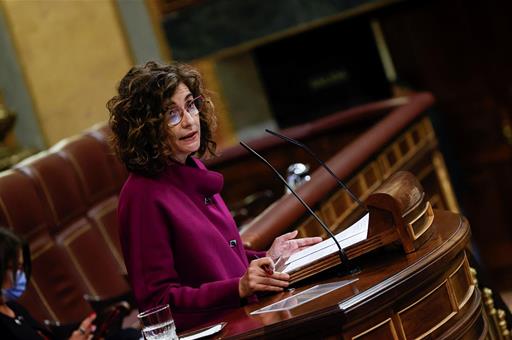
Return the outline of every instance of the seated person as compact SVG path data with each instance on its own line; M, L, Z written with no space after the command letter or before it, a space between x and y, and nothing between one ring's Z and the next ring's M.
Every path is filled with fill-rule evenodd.
M1 284L0 307L0 338L5 339L35 340L52 339L62 339L48 328L40 324L31 317L30 313L15 301L24 293L30 277L31 267L30 253L28 245L8 229L0 227L0 280ZM83 320L71 334L65 337L74 340L81 340L92 339L96 327L93 323L96 317L94 312ZM126 338L137 339L140 337L140 332L133 330L133 329L123 334L115 334L114 339L121 339Z

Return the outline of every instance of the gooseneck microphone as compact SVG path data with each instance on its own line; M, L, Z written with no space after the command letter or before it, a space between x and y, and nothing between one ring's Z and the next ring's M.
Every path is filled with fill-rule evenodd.
M324 161L319 158L309 147L302 143L294 139L268 129L265 129L266 132L282 139L301 148L310 154L337 182L339 186L346 190L347 192L355 202L367 212L368 212L368 209L355 195L333 171L326 165Z
M350 269L350 262L345 252L334 235L327 226L307 204L303 200L287 182L273 166L262 156L250 147L244 142L240 141L241 145L250 152L257 157L269 167L285 185L290 191L297 199L308 211L317 221L327 233L329 237L333 239L338 249L338 253L341 261L340 265L341 265L343 269Z

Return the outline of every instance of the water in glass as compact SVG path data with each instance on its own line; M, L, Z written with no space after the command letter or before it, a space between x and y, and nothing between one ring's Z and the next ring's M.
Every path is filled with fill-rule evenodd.
M166 322L146 327L143 328L143 335L146 340L178 340L176 333L175 325L173 320Z

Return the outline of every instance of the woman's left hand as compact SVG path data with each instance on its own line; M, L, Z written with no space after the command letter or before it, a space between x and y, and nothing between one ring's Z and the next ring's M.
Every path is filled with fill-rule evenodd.
M291 232L284 234L276 238L270 248L267 252L267 256L272 258L275 263L281 256L288 257L294 253L322 241L322 237L310 237L295 239L299 231L296 230Z

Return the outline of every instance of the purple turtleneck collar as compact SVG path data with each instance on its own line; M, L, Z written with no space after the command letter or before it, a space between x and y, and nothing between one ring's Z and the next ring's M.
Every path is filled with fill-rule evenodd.
M176 183L180 186L202 195L210 197L221 192L224 182L222 174L214 171L207 170L203 164L196 157L189 156L186 161L185 164L173 161L163 173L162 176L169 180Z

